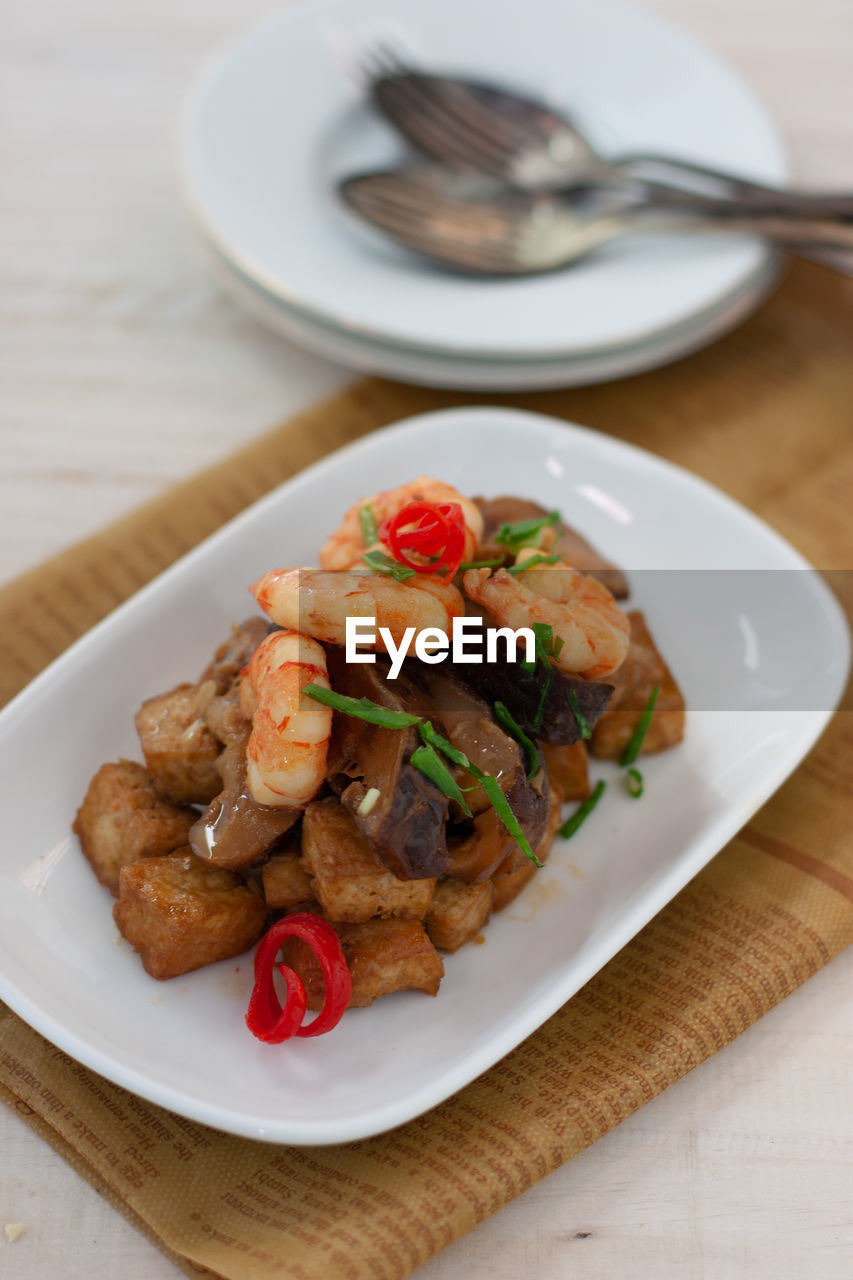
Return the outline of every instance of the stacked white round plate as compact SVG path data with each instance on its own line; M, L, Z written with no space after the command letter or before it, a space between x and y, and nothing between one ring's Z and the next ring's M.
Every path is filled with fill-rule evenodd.
M682 31L616 0L409 0L317 0L286 10L228 50L202 77L189 102L182 130L182 166L188 201L223 282L254 313L296 343L353 367L411 381L480 390L528 389L603 381L663 364L707 344L738 323L761 302L775 282L779 259L761 241L740 235L628 236L569 269L522 279L469 278L432 266L355 222L335 194L344 175L398 164L406 154L393 132L367 105L361 64L379 44L390 45L417 66L494 82L540 98L571 116L606 156L641 150L685 157L768 182L783 183L788 175L783 146L772 121L751 91L715 56Z

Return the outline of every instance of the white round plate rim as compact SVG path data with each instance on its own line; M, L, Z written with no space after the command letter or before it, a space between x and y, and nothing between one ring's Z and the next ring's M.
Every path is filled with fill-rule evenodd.
M778 282L781 260L775 256L749 282L706 313L648 340L600 352L538 360L485 359L427 352L397 344L376 342L308 317L240 274L239 269L209 246L209 255L214 271L224 288L236 301L268 327L306 349L364 372L431 386L487 393L540 390L595 384L637 374L677 361L710 344L738 326L766 300Z
M512 981L531 981L530 969L514 980L514 954L504 952L510 938L529 950L530 932L501 914L490 924L496 947L463 949L451 962L448 990L441 1005L403 996L355 1015L335 1032L339 1043L298 1041L291 1054L241 1039L236 1051L241 1081L254 1075L263 1060L268 1097L290 1088L291 1115L253 1112L254 1089L234 1088L240 1102L221 1099L224 1082L194 1076L191 1090L180 1074L181 1087L152 1075L151 1054L173 1052L182 1065L200 1031L221 1030L222 1017L233 1036L240 1028L243 1007L240 993L222 991L215 966L188 977L184 994L178 985L171 1009L163 985L146 978L134 956L110 945L105 926L98 913L108 914L108 903L68 837L57 847L55 831L67 831L67 814L25 803L38 783L12 768L0 771L0 788L7 791L10 832L5 865L0 865L0 912L9 926L0 932L0 997L56 1044L101 1074L160 1105L221 1129L270 1141L319 1144L356 1139L393 1127L432 1107L475 1078L540 1025L666 903L743 824L795 766L825 726L844 687L850 654L849 633L839 606L819 577L810 573L807 590L829 630L833 673L826 704L788 719L776 753L749 748L748 778L740 760L734 768L731 722L725 720L715 732L717 768L721 756L726 762L727 790L709 793L714 808L686 848L679 839L676 795L661 828L659 805L629 813L633 857L625 864L623 829L616 871L619 910L613 919L602 919L571 958L565 956L564 902L557 921L539 915L537 945L558 927L560 966L527 1002L512 1008ZM266 563L270 535L280 538L282 513L308 508L322 518L316 495L331 492L336 504L368 475L384 486L419 447L447 464L468 446L467 480L475 467L492 490L505 479L525 485L555 473L553 462L572 466L571 494L580 494L575 468L580 467L618 493L638 494L639 510L659 509L664 494L703 531L693 550L701 549L700 567L804 570L810 567L801 555L757 517L708 483L648 452L586 428L531 413L485 406L428 413L376 432L317 463L248 509L149 584L68 650L0 713L0 750L26 756L26 733L44 744L44 761L62 794L62 770L52 771L64 758L66 771L90 772L85 718L66 714L85 696L85 715L91 716L103 758L103 711L93 694L114 709L115 688L95 691L86 678L119 660L129 680L137 680L136 662L147 662L162 676L160 647L165 653L187 629L175 616L177 601L186 609L191 584L193 617L210 614L210 583L221 584L223 565L244 569ZM418 1088L379 1098L372 1106L323 1092L324 1070L350 1076L365 1045L408 1085L410 1080L401 1070L406 1053L420 1054L419 1034L430 1043L446 1031L456 1052L429 1066ZM93 910L84 945L77 936L78 955L67 949L67 975L27 944L34 923L48 929L80 922L75 903L66 904L62 893L73 881ZM483 956L501 974L496 993L476 987L478 1004L486 998L512 1010L473 1046L467 1030L456 1043L461 1015L470 1016L468 971L482 975ZM646 823L656 838L646 845L655 851L664 831L674 832L676 854L657 863L639 898L626 882L642 850L638 833ZM647 763L648 779L662 781L669 767L698 750L694 765L704 766L703 724L707 742L707 713L694 715L684 749ZM51 982L72 983L101 1019L98 1028L75 1029L75 1009L62 1001L63 987L46 1004L39 984L43 972ZM691 558L686 539L674 549L664 527L646 533L646 563L635 568L670 567L673 550ZM116 1041L118 1000L130 1005L126 1020L145 1047L142 1070L131 1046ZM600 529L619 529L600 492L584 503L585 518L597 515ZM319 1073L318 1097L294 1090L287 1066L302 1069L305 1089ZM69 918L54 919L50 909L51 875L66 876L54 893ZM206 1072L216 1072L232 1046L223 1039L218 1054L205 1053ZM182 1036L177 1046L159 1043L158 1031L178 1026ZM78 968L84 956L101 980L93 992L86 986L87 970ZM22 846L37 843L34 827L42 821L48 853ZM584 841L572 845L572 858L584 866ZM740 726L765 740L767 732L762 723ZM599 864L604 828L600 828L591 868ZM9 923L17 921L19 955L13 951ZM198 637L189 636L179 642L194 655ZM164 617L173 618L174 634L162 635ZM44 718L55 728L53 741L44 739ZM68 940L51 932L53 947L64 947ZM228 618L232 601L219 602L216 607ZM719 528L718 539L706 538L709 525ZM107 974L97 965L106 955L110 962ZM217 1017L211 1027L204 1019L213 1009ZM318 531L312 526L303 536L313 539ZM77 778L66 783L78 795ZM687 819L692 823L695 814L688 804ZM135 635L136 647L124 643ZM425 1017L434 1008L441 1016ZM603 892L597 881L592 894ZM580 896L584 912L589 900Z
M251 59L272 57L278 39L283 62L295 38L303 42L292 55L312 53L325 80L307 91L325 95L315 133L357 99L345 84L345 70L327 65L332 57L352 59L352 46L391 21L416 43L437 41L442 8L455 0L412 0L404 11L385 0L315 0L315 4L289 9L227 50L199 80L186 105L181 132L181 168L186 199L205 236L246 276L307 317L377 342L394 341L419 350L484 358L562 358L644 340L712 306L764 267L770 253L758 240L694 237L689 245L674 240L620 247L621 257L592 259L567 272L519 281L473 281L426 269L396 248L369 252L346 228L316 172L318 140L304 125L311 113L301 101L300 130L282 139L284 112L267 109L269 89ZM784 181L787 171L780 138L754 93L701 44L657 17L642 13L620 0L533 0L532 32L546 21L567 23L574 36L608 16L610 31L644 32L648 52L660 41L670 71L672 103L662 87L646 115L621 103L619 121L625 146L686 151L770 181ZM715 108L680 148L662 134L682 128L691 94L703 92L707 80ZM493 0L489 25L493 62L473 69L501 78L499 25L514 11L511 0ZM289 149L293 172L278 171L270 157ZM272 115L276 121L274 137L258 142ZM662 67L652 67L648 78L661 85ZM607 66L618 50L612 41L607 50ZM349 39L351 49L343 56L336 47ZM257 112L240 126L236 117Z

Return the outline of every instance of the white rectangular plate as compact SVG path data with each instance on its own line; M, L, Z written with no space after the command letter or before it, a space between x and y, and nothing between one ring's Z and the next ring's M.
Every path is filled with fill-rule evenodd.
M849 659L848 628L832 594L793 549L747 511L696 478L649 454L597 433L536 415L489 407L429 414L375 433L306 471L238 517L88 633L0 714L0 793L4 830L0 869L0 994L24 1019L81 1062L151 1101L224 1130L270 1141L319 1144L362 1138L402 1123L443 1100L497 1061L552 1014L692 878L792 771L821 732L843 691ZM198 674L230 624L253 611L246 586L272 566L314 563L320 543L354 499L427 471L469 493L516 493L555 508L634 577L635 598L686 691L690 712L684 746L644 763L646 796L636 803L616 784L571 843L556 841L549 863L517 901L488 925L485 942L449 957L439 996L403 993L347 1015L331 1036L270 1047L253 1040L243 1023L252 976L248 955L162 984L151 979L113 926L110 895L96 882L69 829L93 771L104 761L139 755L131 718L142 699ZM765 587L784 582L785 626ZM617 781L615 767L594 765L593 773Z

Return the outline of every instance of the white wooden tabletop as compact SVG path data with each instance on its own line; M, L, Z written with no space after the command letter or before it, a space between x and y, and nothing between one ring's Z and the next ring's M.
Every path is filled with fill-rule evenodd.
M175 119L187 83L203 56L278 6L267 0L32 0L6 8L0 57L6 129L0 144L3 398L0 432L0 582L228 452L350 378L349 372L289 346L240 313L209 277L178 200L174 155ZM418 1273L419 1280L555 1280L559 1277L676 1280L847 1280L853 1275L853 949L722 1052ZM691 29L739 67L773 109L787 137L800 181L853 189L853 2L844 0L645 0L646 5ZM0 1276L15 1280L162 1280L179 1273L14 1115L0 1107ZM21 1221L26 1231L15 1243L5 1243L2 1226Z

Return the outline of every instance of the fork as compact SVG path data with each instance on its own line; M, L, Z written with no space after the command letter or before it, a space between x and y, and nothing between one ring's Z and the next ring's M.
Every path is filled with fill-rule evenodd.
M790 214L805 214L811 217L833 214L853 216L853 195L804 193L776 188L695 163L654 155L628 155L612 162L599 155L574 123L540 103L480 82L427 73L411 66L386 44L378 44L361 57L361 69L373 101L388 119L425 154L452 168L473 168L501 182L525 191L564 191L577 186L646 183L649 170L715 183L743 201L752 199ZM649 194L657 201L678 195L688 202L693 192L659 181L652 181Z

